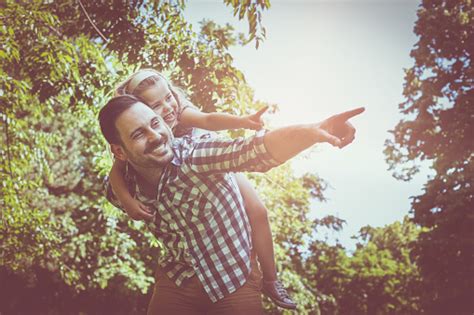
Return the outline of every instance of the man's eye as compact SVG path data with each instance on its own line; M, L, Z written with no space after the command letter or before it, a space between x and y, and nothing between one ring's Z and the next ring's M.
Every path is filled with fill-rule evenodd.
M153 107L151 107L153 110L159 108L160 106L160 104L158 103L151 106Z
M157 121L153 121L152 124L153 129L154 128L159 127L159 122Z
M170 93L166 98L166 100L167 102L171 100L172 96Z
M136 133L133 137L133 139L138 139L143 135L140 131L140 133Z

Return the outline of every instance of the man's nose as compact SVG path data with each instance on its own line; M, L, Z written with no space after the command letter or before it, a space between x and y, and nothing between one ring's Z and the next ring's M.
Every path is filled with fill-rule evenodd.
M158 131L151 128L150 129L147 135L147 141L150 143L156 141L160 141L163 136L163 135L158 132Z

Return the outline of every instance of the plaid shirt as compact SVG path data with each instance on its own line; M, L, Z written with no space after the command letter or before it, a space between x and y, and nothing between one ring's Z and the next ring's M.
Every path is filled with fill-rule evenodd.
M164 168L158 187L158 194L156 200L151 200L142 195L131 171L129 178L136 199L151 207L156 211L155 220L149 226L158 240L162 241L167 250L167 255L160 258L159 265L171 280L179 286L188 278L197 275L211 301L215 302L233 292L244 284L250 272L251 238L251 230L244 207L242 197L234 178L229 172L251 171L262 172L280 164L269 155L263 143L264 131L260 131L252 137L229 140L210 138L196 140L190 137L176 138L173 145L174 159ZM109 189L108 198L114 205L121 207Z

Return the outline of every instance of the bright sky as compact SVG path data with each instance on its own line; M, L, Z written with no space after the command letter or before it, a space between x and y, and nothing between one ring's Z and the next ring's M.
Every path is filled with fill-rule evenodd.
M267 39L257 51L253 45L231 49L236 66L243 71L249 84L254 90L258 99L279 105L281 112L269 118L273 126L319 121L331 115L356 107L365 106L367 112L352 120L357 129L356 141L341 151L326 145L321 145L309 155L294 162L296 174L313 171L329 182L332 187L325 192L330 201L324 203L314 202L310 213L313 218L332 214L346 220L347 224L339 238L345 247L354 248L354 241L350 239L363 225L382 226L404 217L410 209L410 196L420 195L428 172L424 170L408 183L395 180L387 169L383 152L385 139L389 137L388 130L393 129L402 116L398 112L398 104L403 101L404 68L408 68L414 63L409 54L417 40L413 32L419 1L286 1L272 1L272 7L263 13L263 23L267 30ZM185 16L198 27L197 22L204 18L211 19L221 24L229 23L242 32L247 32L247 24L232 16L232 10L220 1L195 1L188 1Z

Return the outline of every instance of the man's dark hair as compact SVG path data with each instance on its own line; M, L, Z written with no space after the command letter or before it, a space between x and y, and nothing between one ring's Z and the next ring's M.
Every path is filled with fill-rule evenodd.
M112 98L100 111L99 116L99 120L102 133L109 144L121 144L122 142L118 131L116 127L115 123L119 116L126 110L132 107L136 103L143 102L134 96L128 95L124 95Z

